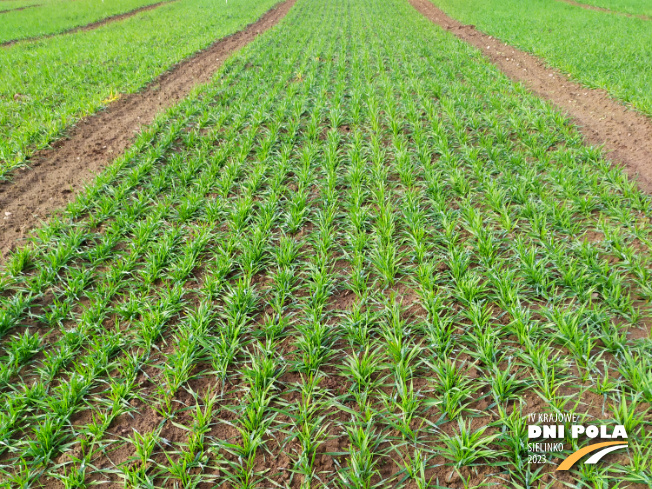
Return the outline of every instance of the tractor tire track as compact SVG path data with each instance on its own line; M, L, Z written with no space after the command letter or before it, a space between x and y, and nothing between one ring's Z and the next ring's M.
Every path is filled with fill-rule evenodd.
M584 87L559 71L545 66L542 60L479 31L472 25L465 25L447 15L428 0L409 0L413 7L427 18L478 49L496 66L513 81L522 83L538 96L547 100L571 117L588 143L604 147L610 160L622 166L629 175L636 178L640 187L647 192L652 192L652 120L612 99L605 90Z
M126 19L144 11L152 10L166 4L174 2L179 0L165 0L160 2L148 5L120 14L113 15L92 23L76 27L56 33L39 36L16 39L0 43L0 46L7 47L20 43L31 42L74 33L93 30L103 26L109 23L111 23Z
M12 12L16 12L31 8L38 7L42 5L40 4L34 4L36 5L32 5L15 8L12 9L0 10L0 14L4 14Z
M123 96L113 103L104 111L83 119L70 129L67 136L53 143L52 148L39 151L29 160L29 168L17 170L12 181L0 184L0 252L3 259L34 226L73 199L78 191L108 164L126 150L142 127L152 122L157 114L182 100L195 86L209 82L227 57L253 41L257 36L276 25L289 11L297 0L286 0L271 9L255 22L241 30L217 41L207 48L186 59L148 84L142 91Z
M611 10L607 8L599 7L578 2L571 0L556 0L565 3L575 6L588 10L601 12L633 18L637 18L643 20L652 20L652 18L648 16L641 14L633 14Z

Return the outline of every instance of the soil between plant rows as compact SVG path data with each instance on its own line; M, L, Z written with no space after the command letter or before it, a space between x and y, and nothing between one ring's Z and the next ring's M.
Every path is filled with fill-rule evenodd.
M588 143L598 146L603 145L611 161L622 166L631 177L636 177L641 188L648 192L652 192L652 120L624 106L610 98L605 90L587 88L570 80L567 76L555 69L549 68L538 58L479 31L472 25L465 25L450 17L428 0L409 0L414 7L427 18L480 50L495 65L513 81L521 82L538 96L551 102L570 116Z
M38 152L30 159L28 168L17 170L12 181L0 184L0 256L4 259L9 251L20 244L21 238L50 214L72 200L82 187L129 146L141 128L152 122L157 114L182 100L196 86L208 82L231 54L253 41L257 36L274 26L286 15L296 0L286 0L265 13L260 19L241 30L217 41L208 48L185 60L154 80L143 91L123 96L113 103L104 111L82 120L71 129L66 137L54 142L52 147Z

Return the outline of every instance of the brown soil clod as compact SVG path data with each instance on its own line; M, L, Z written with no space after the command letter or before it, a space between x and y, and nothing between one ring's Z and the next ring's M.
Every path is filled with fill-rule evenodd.
M29 160L30 168L16 171L13 181L0 183L0 214L3 218L0 222L0 252L3 259L26 233L52 212L74 199L77 192L102 169L125 150L142 127L152 122L157 114L182 100L195 86L209 82L226 58L252 41L259 35L276 25L289 11L297 0L285 0L267 12L255 22L235 33L219 40L204 50L182 61L173 68L152 81L142 91L123 96L113 103L104 111L81 120L68 132L67 137L54 143L52 148L39 151Z
M616 11L607 8L599 7L578 2L574 0L557 0L565 3L585 9L590 10L618 15L633 18L637 18L643 20L652 20L652 18L648 16L644 15L639 15Z
M521 82L535 94L547 100L570 116L589 144L604 147L610 160L622 166L631 177L635 176L641 189L652 193L652 120L612 99L605 90L587 88L569 78L558 70L547 67L540 59L479 31L473 26L467 26L450 17L428 0L409 0L414 8L427 18L480 50L496 66L513 81Z
M168 3L171 3L178 0L166 0L164 1L148 5L120 14L113 15L92 23L72 28L64 31L51 34L12 40L0 43L0 46L7 47L20 43L46 39L58 36L76 33L76 32L93 30L109 23L120 21L133 16L144 11L152 10Z

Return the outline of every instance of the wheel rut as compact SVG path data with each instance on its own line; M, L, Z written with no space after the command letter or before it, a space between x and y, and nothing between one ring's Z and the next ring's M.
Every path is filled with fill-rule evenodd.
M166 0L164 1L148 5L120 14L113 15L92 23L76 27L56 33L39 36L18 39L7 41L0 43L0 46L5 47L12 46L16 44L36 41L74 33L93 30L110 23L116 22L133 16L144 11L152 10L166 4L174 2L179 0Z
M42 5L40 4L34 4L36 5L31 5L10 9L0 10L0 14L4 14L12 12L16 12L31 8L39 7Z
M522 83L538 96L547 100L570 116L583 135L587 143L604 147L610 160L619 165L632 177L636 178L640 187L647 192L652 192L652 120L612 99L605 90L588 88L572 80L566 75L555 69L547 67L542 60L479 31L472 25L465 25L450 17L428 0L409 0L413 7L430 20L481 51L488 59L513 81Z

